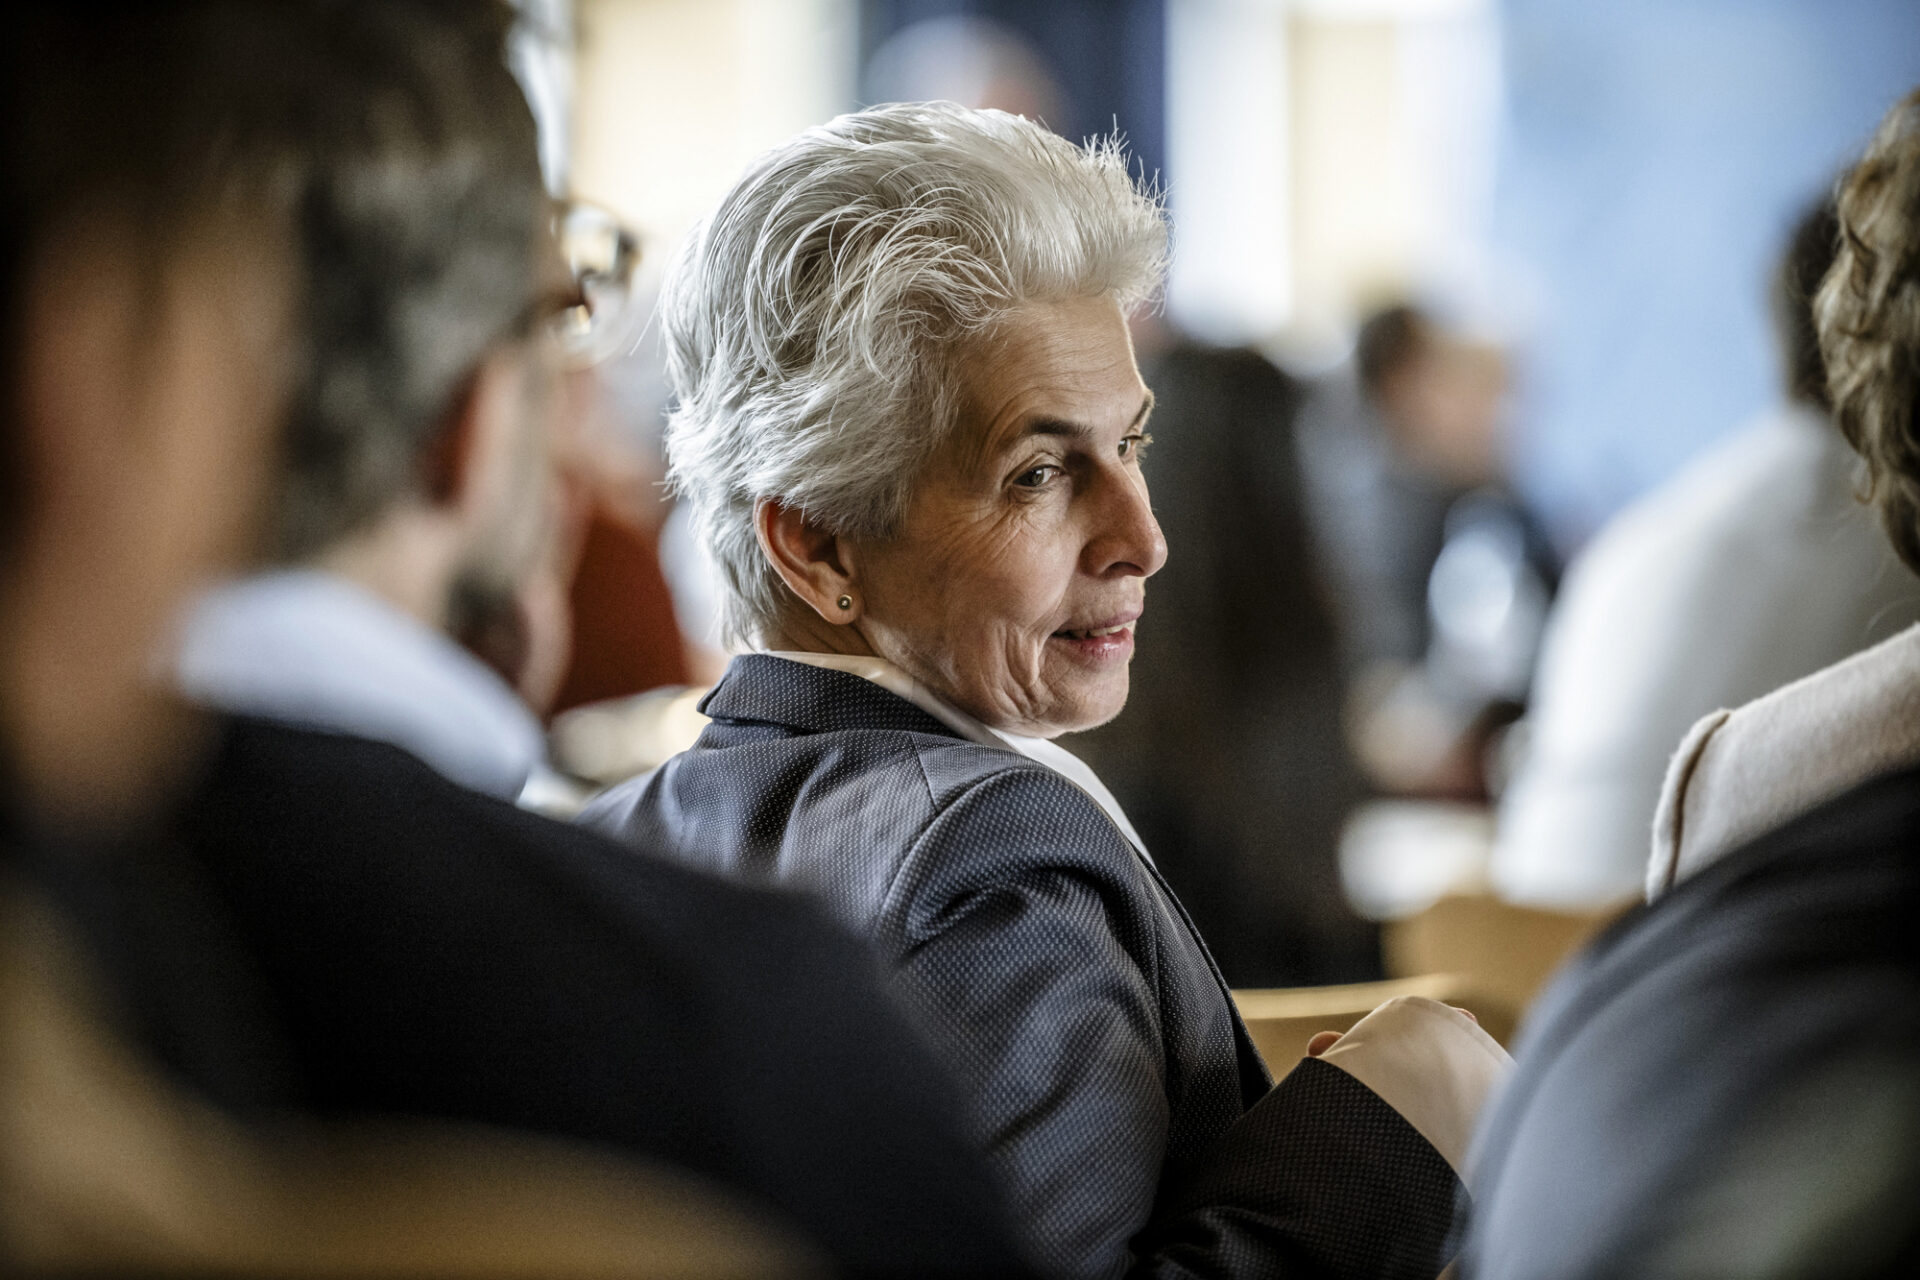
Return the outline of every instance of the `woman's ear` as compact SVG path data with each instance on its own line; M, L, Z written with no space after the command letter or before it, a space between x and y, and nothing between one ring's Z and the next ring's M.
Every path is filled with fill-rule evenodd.
M823 620L836 625L852 623L861 615L861 602L856 577L848 561L846 543L808 517L800 508L771 499L761 499L755 507L755 532L763 552L787 586Z

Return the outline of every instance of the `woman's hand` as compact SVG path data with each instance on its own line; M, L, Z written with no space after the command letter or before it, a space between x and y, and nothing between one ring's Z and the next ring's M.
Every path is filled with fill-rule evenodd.
M1337 1043L1344 1033L1330 1030L1317 1033L1309 1040L1306 1050L1306 1057L1320 1057ZM1457 1006L1451 1006L1472 1019L1477 1023L1477 1018L1470 1010Z

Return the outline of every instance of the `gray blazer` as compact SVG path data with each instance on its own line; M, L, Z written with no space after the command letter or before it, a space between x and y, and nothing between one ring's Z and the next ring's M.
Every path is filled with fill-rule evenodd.
M1066 1275L1113 1275L1127 1268L1130 1244L1218 1270L1224 1254L1263 1253L1241 1228L1257 1212L1242 1203L1231 1224L1165 1225L1191 1205L1177 1188L1209 1186L1208 1200L1232 1199L1240 1183L1273 1215L1273 1231L1300 1266L1226 1267L1228 1274L1339 1274L1344 1267L1312 1265L1299 1237L1302 1212L1331 1221L1350 1206L1309 1213L1315 1189L1294 1184L1306 1171L1289 1168L1287 1104L1271 1083L1207 951L1172 892L1087 795L1061 776L1024 756L968 742L907 701L857 676L762 655L740 657L701 707L713 720L693 749L599 799L581 819L642 847L670 851L700 867L804 888L819 896L838 919L873 943L907 999L925 1015L975 1102L978 1122L1045 1260ZM1457 1183L1437 1153L1392 1111L1334 1067L1310 1063L1337 1078L1329 1086L1367 1114L1369 1135L1385 1133L1379 1176L1414 1180L1389 1190L1392 1214L1337 1233L1342 1248L1370 1235L1372 1253L1353 1274L1432 1274ZM1247 1179L1221 1181L1221 1167L1250 1161Z

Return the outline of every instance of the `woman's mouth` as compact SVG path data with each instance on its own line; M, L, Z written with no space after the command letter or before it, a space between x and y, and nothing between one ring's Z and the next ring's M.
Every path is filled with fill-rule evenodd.
M1082 640L1095 639L1130 631L1131 624L1121 624L1105 627L1076 630L1064 630L1054 635L1074 640Z
M1133 627L1135 619L1130 618L1123 621L1087 628L1068 628L1057 631L1050 636L1050 643L1057 645L1081 660L1099 664L1115 661L1124 661L1130 657L1133 649Z

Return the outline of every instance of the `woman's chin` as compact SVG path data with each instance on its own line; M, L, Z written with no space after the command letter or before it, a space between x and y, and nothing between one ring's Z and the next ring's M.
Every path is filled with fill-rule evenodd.
M1120 714L1126 704L1129 688L1129 666L1124 659L1090 664L1073 658L1052 666L1053 679L1048 682L1052 700L1046 716L1050 731L1041 736L1084 731L1106 723ZM1130 639L1127 648L1130 657Z

